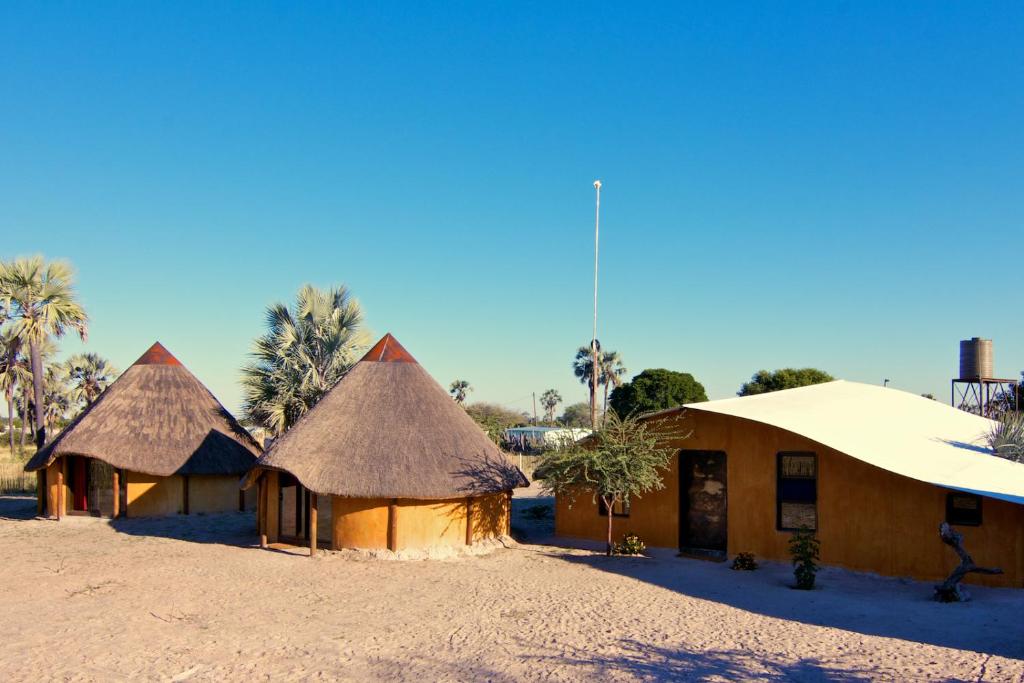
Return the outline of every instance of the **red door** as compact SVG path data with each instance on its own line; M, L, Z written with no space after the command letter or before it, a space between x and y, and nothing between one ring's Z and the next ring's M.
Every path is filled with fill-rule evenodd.
M72 469L71 477L72 486L73 509L77 511L88 511L88 506L87 493L88 459L80 456L74 456L71 463Z

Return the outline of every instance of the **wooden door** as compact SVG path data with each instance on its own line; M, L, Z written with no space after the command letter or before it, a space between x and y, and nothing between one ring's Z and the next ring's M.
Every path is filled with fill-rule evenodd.
M71 456L69 466L71 483L73 510L78 511L88 511L88 475L89 471L87 458L79 456Z
M693 552L698 554L723 555L727 552L727 457L724 451L691 451L683 450L679 455L680 487L680 549L686 552Z

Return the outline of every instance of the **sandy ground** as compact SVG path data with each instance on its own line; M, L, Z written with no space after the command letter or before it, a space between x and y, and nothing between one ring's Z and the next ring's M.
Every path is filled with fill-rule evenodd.
M1024 680L1024 590L976 589L972 603L945 606L929 601L930 585L834 570L823 571L820 590L801 592L788 589L788 567L770 564L755 572L732 572L726 565L679 558L658 551L653 558L608 558L584 549L564 549L538 543L550 532L550 521L529 522L522 510L545 500L517 499L516 529L525 542L484 556L422 561L383 561L330 553L312 560L297 554L254 548L253 517L239 513L152 520L67 519L61 523L35 519L31 498L0 497L0 541L4 550L0 591L0 680L238 680L242 679L415 680L761 680L896 679Z

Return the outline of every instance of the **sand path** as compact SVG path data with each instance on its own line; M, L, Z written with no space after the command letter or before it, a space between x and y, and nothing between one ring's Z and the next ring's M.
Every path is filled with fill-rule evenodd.
M1024 680L1024 590L976 589L974 603L941 606L928 600L928 585L831 570L821 575L822 590L803 592L787 589L788 568L772 564L756 572L733 572L723 565L658 554L652 559L607 559L593 552L524 544L481 557L405 562L361 559L333 554L313 559L250 547L254 537L252 516L235 514L124 521L72 518L60 523L32 519L32 499L0 498L0 542L5 551L0 599L4 640L0 664L0 680L189 680L290 679L447 681L452 680L665 680L708 679L821 680L835 678Z

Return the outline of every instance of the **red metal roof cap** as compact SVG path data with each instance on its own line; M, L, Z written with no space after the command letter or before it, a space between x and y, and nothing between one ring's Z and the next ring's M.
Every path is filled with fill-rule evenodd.
M390 333L386 333L364 356L360 362L396 362L415 363L417 362L401 344Z
M163 365L180 366L181 364L162 344L156 342L132 365Z

